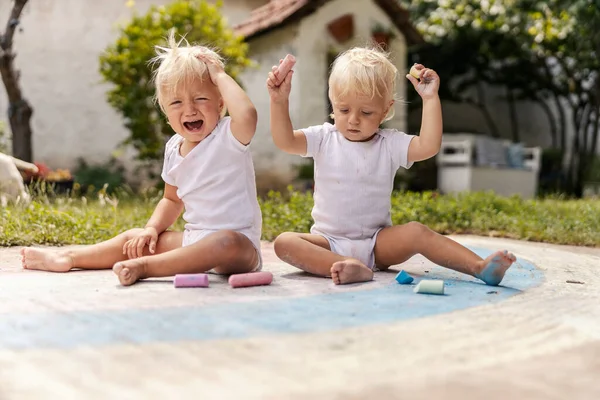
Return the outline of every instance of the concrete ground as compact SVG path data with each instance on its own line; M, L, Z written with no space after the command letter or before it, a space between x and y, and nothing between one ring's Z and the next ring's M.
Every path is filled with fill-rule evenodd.
M393 273L377 272L374 282L340 287L326 279L310 277L277 260L269 243L264 243L265 269L275 274L273 285L232 290L223 277L211 276L210 288L174 289L171 279L157 279L122 288L111 271L81 271L59 274L20 270L19 248L0 249L0 399L152 399L156 398L257 399L506 399L600 399L600 391L600 250L466 236L453 237L483 255L492 250L507 248L519 257L500 288L493 288L441 268L418 256L395 269L404 269L417 279L445 279L446 296L416 295L410 285L397 285Z

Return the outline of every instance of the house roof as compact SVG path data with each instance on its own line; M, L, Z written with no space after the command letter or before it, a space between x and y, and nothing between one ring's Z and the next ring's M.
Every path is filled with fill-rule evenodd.
M236 33L243 36L248 40L260 36L289 23L296 22L315 11L330 0L270 0L266 5L257 8L251 12L250 18L239 24L233 27ZM404 35L409 45L423 43L424 39L410 22L409 17L409 12L398 4L397 0L373 0L388 16L394 24Z

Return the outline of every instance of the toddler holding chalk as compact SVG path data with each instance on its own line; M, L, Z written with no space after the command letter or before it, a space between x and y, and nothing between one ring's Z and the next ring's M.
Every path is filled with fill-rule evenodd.
M103 243L62 251L28 248L22 249L22 264L24 268L59 272L65 272L74 268L89 269L113 269L122 285L131 285L140 279L206 272L212 270L217 273L234 274L258 271L262 265L260 242L262 219L257 197L254 170L249 145L255 133L257 118L255 107L240 86L225 72L222 58L210 48L176 42L174 32L170 33L167 48L157 47L157 56L152 61L160 65L155 72L156 99L176 134L166 143L162 175L165 184L164 195L144 228L129 230ZM167 230L183 212L186 223L184 233ZM225 117L226 107L231 115Z
M333 109L334 125L327 123L298 130L293 129L289 113L289 100L293 70L283 77L278 67L274 66L267 79L271 110L270 121L273 140L280 149L289 153L313 158L315 183L313 217L314 223L309 233L284 232L274 242L275 252L281 259L309 273L332 278L335 284L344 284L371 280L375 270L399 264L419 253L435 263L478 278L490 285L498 285L515 259L514 255L505 251L497 251L484 260L465 247L417 222L392 226L390 210L394 176L399 167L408 168L415 162L427 159L437 154L441 146L442 130L442 110L438 94L439 78L436 72L417 63L407 77L423 100L422 124L419 136L409 135L393 129L381 129L379 125L393 117L397 70L385 53L375 49L353 48L339 55L333 64L329 80L329 96Z

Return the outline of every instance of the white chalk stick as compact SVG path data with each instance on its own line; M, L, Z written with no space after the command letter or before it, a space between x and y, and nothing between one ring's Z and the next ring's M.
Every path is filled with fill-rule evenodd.
M444 295L444 280L421 280L414 289L414 293Z

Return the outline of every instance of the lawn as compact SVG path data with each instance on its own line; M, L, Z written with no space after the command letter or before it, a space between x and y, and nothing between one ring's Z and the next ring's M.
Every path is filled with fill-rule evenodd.
M416 220L443 234L472 234L553 243L600 247L600 200L568 200L557 198L523 200L517 197L505 198L488 193L473 193L459 196L439 195L434 192L415 193L399 192L392 196L392 219L395 225ZM121 190L118 195L110 196L103 193L92 197L77 197L37 195L28 206L18 205L9 206L0 210L0 246L9 246L39 244L57 245L94 243L111 237L130 228L143 226L151 214L162 193L155 190L141 195L133 195ZM310 210L313 202L311 195L297 192L284 193L272 193L260 202L263 213L263 239L272 240L282 231L308 231L311 224ZM183 229L181 218L176 224L175 229Z

